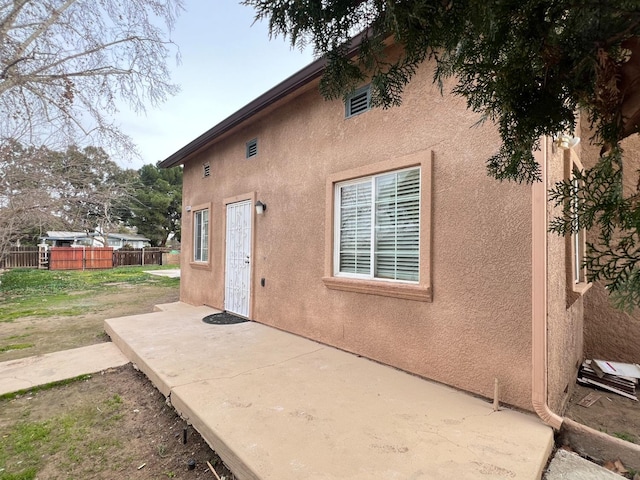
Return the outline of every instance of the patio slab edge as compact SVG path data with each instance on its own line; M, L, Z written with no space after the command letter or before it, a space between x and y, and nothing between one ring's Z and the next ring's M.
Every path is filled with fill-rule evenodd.
M455 478L472 480L480 477L489 479L512 478L527 480L540 479L553 447L553 431L533 415L507 410L494 412L488 402L443 385L434 383L325 345L254 322L222 327L203 324L202 317L218 310L179 303L158 306L156 313L105 320L105 329L113 341L171 402L180 415L195 428L241 480L283 480L309 478L363 480L375 477L430 479Z

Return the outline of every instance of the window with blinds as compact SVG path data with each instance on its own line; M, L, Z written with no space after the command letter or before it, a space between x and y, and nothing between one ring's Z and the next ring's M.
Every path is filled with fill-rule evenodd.
M336 184L336 274L353 277L414 282L419 282L420 222L420 168L413 168Z
M208 262L208 243L209 211L205 209L194 212L194 262Z

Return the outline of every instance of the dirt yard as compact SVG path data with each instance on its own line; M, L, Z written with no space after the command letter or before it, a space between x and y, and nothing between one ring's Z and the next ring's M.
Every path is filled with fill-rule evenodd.
M24 394L16 398L0 401L0 479L116 479L215 479L205 462L211 463L220 477L228 480L235 479L215 454L194 430L178 417L173 409L166 405L164 398L144 376L130 365L96 374L87 379L51 389ZM189 460L195 461L194 470L189 469ZM186 444L182 442L187 428Z
M640 444L640 402L610 392L576 384L564 416L576 422L630 443ZM577 446L578 452L586 448L587 458L618 474L623 478L635 480L640 480L640 472L635 456L631 464L625 464L616 453L616 448L607 448L598 441L588 436L578 441L578 445L571 445L571 439L563 438L562 433L557 446L573 451ZM588 457L595 454L595 458Z
M640 444L640 402L632 400L610 392L597 390L580 385L576 385L567 410L566 416L582 424L586 425L615 437L634 443ZM577 404L592 391L600 397L594 404L586 407Z
M110 340L104 333L104 319L152 312L154 305L179 301L179 286L133 285L124 283L115 289L110 289L103 292L70 292L64 308L77 311L82 313L73 316L53 314L49 316L24 316L9 322L0 322L0 338L12 339L12 343L28 344L33 346L24 349L8 350L0 353L0 362L89 345Z
M0 397L0 480L113 479L216 479L205 462L210 462L222 479L236 480L202 438L178 416L148 379L130 365L99 373L62 385ZM81 275L88 289L55 289L51 282L77 282L72 272L60 280L41 272L25 273L25 278L35 275L46 293L38 294L40 286L26 285L27 294L15 289L0 294L0 362L108 341L103 329L103 319L152 312L155 304L174 302L179 299L179 281L115 270L111 272ZM128 276L129 281L113 281L111 277ZM195 468L189 469L189 460L195 461ZM8 279L0 277L4 289ZM185 427L188 441L183 443Z

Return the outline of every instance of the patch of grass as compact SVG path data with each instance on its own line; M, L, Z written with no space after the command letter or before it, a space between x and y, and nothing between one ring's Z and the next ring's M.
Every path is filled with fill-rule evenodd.
M105 401L105 403L109 408L113 408L117 407L122 404L122 399L119 394L114 394L113 396Z
M19 344L11 344L4 346L0 346L0 353L2 353L13 350L17 350L30 348L34 346L34 344L28 343L23 343Z
M81 315L86 309L81 306L70 306L66 305L69 295L61 294L60 295L32 296L15 298L11 300L3 302L3 314L0 323L10 323L17 319L25 317L44 317L53 315L64 316L70 316Z
M34 468L27 468L19 473L13 474L8 472L4 472L0 473L0 480L35 480L36 478L37 470Z
M5 469L0 472L0 480L27 479L34 479L37 472L42 466L43 459L56 455L57 460L62 464L75 465L82 461L87 452L91 453L93 471L109 467L104 460L108 451L115 449L119 450L123 448L122 442L112 436L113 429L118 427L117 420L123 417L121 411L123 403L121 398L118 394L105 398L98 404L79 406L70 411L43 421L29 421L25 419L18 420L6 430L0 438L0 464Z
M13 478L33 478L36 472L40 462L40 448L51 438L52 428L50 422L27 422L16 424L0 438L0 465L4 465L5 470L0 475L0 480L5 480Z
M629 433L625 432L613 432L611 435L622 440L628 441L628 442L632 443L636 443L636 439L635 436Z
M30 336L32 334L21 334L17 335L14 335L7 337L7 340L14 340L26 338Z
M135 266L133 267L120 267L112 269L76 271L55 271L31 269L17 269L6 272L0 276L0 293L7 295L25 295L29 294L39 296L79 290L93 290L97 288L106 288L105 284L122 282L132 284L159 283L171 286L179 284L179 279L173 279L164 277L152 276L143 270L154 270L156 266Z
M78 301L92 296L95 292L114 291L125 285L150 285L171 287L179 285L179 279L153 276L143 271L156 269L152 267L133 266L105 270L69 271L54 271L31 269L17 269L8 271L0 275L0 303L3 309L1 322L11 322L22 317L42 317L51 315L62 316L76 316L86 312L86 306L77 305ZM73 306L69 303L73 295Z

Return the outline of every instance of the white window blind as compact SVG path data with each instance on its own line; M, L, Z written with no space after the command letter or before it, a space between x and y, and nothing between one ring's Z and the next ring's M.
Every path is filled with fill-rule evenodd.
M199 262L208 262L208 226L209 220L208 218L209 214L208 210L202 210L194 212L194 261Z
M371 214L372 210L371 199L371 182L364 182L358 184L348 185L341 188L341 195L340 202L341 208L340 231L340 272L366 275L370 275L371 269Z
M419 282L420 184L420 168L413 168L365 178L337 185L337 243L336 273L348 276L415 282Z

